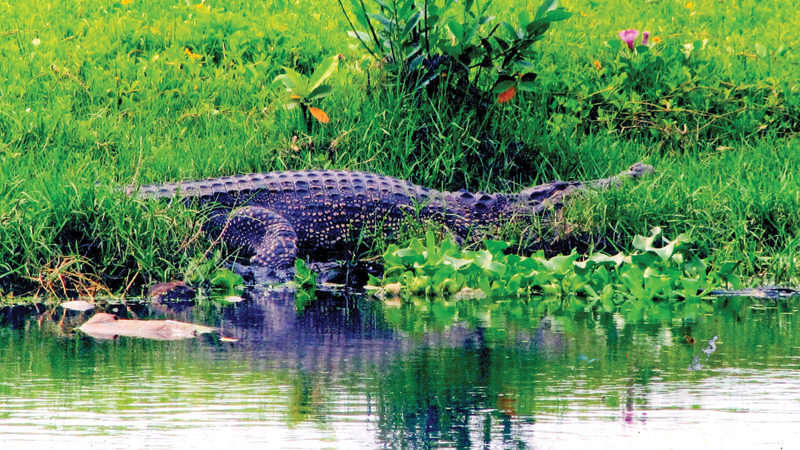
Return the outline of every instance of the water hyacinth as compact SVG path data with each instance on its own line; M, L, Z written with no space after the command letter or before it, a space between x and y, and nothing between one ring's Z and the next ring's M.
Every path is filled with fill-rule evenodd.
M620 39L624 41L632 52L635 49L634 42L639 33L638 30L632 29L628 30L624 30L619 32Z

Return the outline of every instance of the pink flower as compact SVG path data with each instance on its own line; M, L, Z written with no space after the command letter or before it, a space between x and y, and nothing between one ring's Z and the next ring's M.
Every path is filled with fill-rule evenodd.
M639 34L638 30L632 29L627 30L619 31L619 36L628 46L630 50L634 50L634 41Z
M643 46L647 46L649 41L649 35L650 35L649 31L644 31L643 33L642 44Z

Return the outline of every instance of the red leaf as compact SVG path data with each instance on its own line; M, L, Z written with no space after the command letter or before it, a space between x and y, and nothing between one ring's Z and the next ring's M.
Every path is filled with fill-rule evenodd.
M498 95L498 103L504 103L509 101L515 96L516 88L515 86L511 86L509 89L502 93Z
M324 124L330 123L330 119L328 115L323 111L317 108L313 107L308 107L309 111L315 119Z

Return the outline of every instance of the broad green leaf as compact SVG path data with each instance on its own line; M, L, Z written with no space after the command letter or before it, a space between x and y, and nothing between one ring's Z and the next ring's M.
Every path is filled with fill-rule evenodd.
M504 75L501 75L491 90L491 93L495 94L499 94L505 92L509 89L516 84L516 79L512 77Z
M554 10L548 11L546 15L542 19L546 23L550 23L558 21L562 21L566 20L571 17L573 13L567 11L562 8L559 8Z
M323 98L331 94L335 90L331 87L326 85L322 85L313 90L308 96L308 100L314 100Z
M501 50L501 51L505 51L509 49L510 45L504 40L496 36L494 36L494 38Z
M537 20L529 24L525 29L529 36L529 37L533 39L531 42L532 43L541 38L544 34L550 27L550 23L545 19L540 19L542 20Z
M703 278L705 277L708 266L706 263L695 255L694 255L691 260L683 264L683 269L686 274L690 276Z
M368 33L360 31L348 31L347 34L352 37L355 38L359 39L365 43L373 42L372 41L372 37Z
M491 254L495 256L502 257L504 256L503 252L509 247L509 243L504 241L492 240L484 240L484 245Z
M463 24L454 19L448 22L448 27L451 32L455 38L457 44L461 44L464 36Z
M610 47L613 51L617 51L621 49L622 45L622 41L618 40L614 40L606 42L606 45Z
M292 79L285 74L281 74L281 75L276 76L274 80L273 79L273 84L276 85L281 82L290 92L295 86L295 85Z
M573 267L576 273L583 275L588 275L592 273L593 269L596 264L596 262L590 259L583 261L577 261L573 263Z
M538 9L534 17L534 20L540 19L546 15L550 11L555 10L558 6L558 0L544 0L542 4Z
M630 255L630 259L631 263L635 264L642 267L647 267L651 266L657 262L660 258L657 254L649 252L640 254Z
M307 89L308 85L308 78L292 69L287 67L284 67L286 77L291 80L292 88L293 92L298 89ZM298 93L297 95L303 95ZM286 84L286 82L283 83Z
M463 44L469 43L473 38L482 24L480 22L476 22L469 28L468 29L464 37L463 38Z
M563 275L573 269L573 263L581 256L574 251L569 255L561 255L548 259L543 259L537 258L543 265L546 269L554 273Z
M459 270L463 267L467 266L474 261L470 259L465 259L450 257L452 256L444 255L443 258L443 264L452 266L455 270Z
M686 278L682 278L681 281L682 285L682 289L676 292L677 294L682 296L687 299L700 298L699 291L703 285L703 281L692 279Z
M502 22L502 25L506 31L511 40L514 41L522 38L523 36L522 31L505 22Z
M415 6L414 0L398 0L394 2L395 6L397 12L395 16L399 18L399 20L406 20L412 10L411 8Z
M497 277L501 277L502 278L505 274L507 269L506 265L496 261L490 261L483 267L484 269Z
M366 16L376 21L381 24L381 25L385 30L390 31L394 28L393 25L393 21L386 17L380 14L375 14L371 13Z
M665 262L671 258L675 249L675 247L685 242L691 242L687 235L681 234L672 241L667 241L667 245L660 248L653 247L653 244L661 233L661 227L654 227L651 231L651 236L647 238L639 235L635 236L633 243L634 248L646 252L651 252L656 254Z
M488 266L491 262L493 258L491 253L487 251L479 251L475 253L475 259L474 261L477 266L484 268Z
M313 92L316 89L329 77L331 76L338 66L339 58L337 54L322 61L316 69L309 82L309 90Z
M507 286L509 290L509 293L513 292L517 292L521 287L522 283L522 275L517 273L517 274L512 275L512 276L509 280Z
M620 266L624 262L625 255L621 253L616 254L618 255L611 256L601 253L591 255L589 259L599 264L606 265L612 265L616 267Z
M394 8L382 0L373 0L377 3L383 8L390 12L394 12Z
M420 21L422 17L421 11L418 11L411 16L406 23L402 33L403 36L408 35L411 30L417 26Z
M461 47L459 46L451 46L446 44L440 43L438 46L446 53L451 56L455 58L458 58L461 54Z

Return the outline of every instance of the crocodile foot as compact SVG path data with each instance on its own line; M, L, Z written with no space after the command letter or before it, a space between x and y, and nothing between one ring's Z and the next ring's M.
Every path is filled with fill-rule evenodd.
M283 269L273 268L260 265L245 265L235 262L231 264L231 270L242 277L247 285L262 285L281 284L286 283L294 279L295 271L294 267Z
M230 270L243 277L246 284L251 285L263 285L282 284L294 280L296 270L292 267L285 269L278 269L255 264L251 265L246 265L235 262L231 264ZM341 276L343 264L340 262L316 262L309 265L309 269L317 274L317 283L321 284L326 283Z

